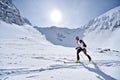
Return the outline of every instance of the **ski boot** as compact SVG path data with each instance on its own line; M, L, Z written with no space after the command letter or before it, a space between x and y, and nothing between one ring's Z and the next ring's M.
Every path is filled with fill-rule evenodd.
M80 60L77 60L74 62L79 63L80 63Z

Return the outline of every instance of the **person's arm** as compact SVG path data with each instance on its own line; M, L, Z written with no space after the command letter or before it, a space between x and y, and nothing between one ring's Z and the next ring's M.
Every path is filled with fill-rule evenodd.
M81 46L79 44L79 40L76 41L77 47Z

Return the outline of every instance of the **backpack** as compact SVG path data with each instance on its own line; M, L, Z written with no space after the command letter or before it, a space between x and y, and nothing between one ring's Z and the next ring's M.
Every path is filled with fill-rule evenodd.
M87 47L87 46L82 39L81 41L80 39L80 44L82 42L83 43L83 47Z
M87 46L84 42L83 45L84 47L88 47Z

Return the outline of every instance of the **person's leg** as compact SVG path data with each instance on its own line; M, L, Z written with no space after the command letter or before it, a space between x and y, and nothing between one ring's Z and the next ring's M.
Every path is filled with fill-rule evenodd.
M81 50L82 49L78 49L77 52L77 61L75 62L79 62L80 59L79 54Z
M77 51L77 62L76 60L77 63L80 62L80 58L79 53L81 52L81 48L80 47Z
M86 56L88 57L89 61L91 61L91 57L87 54L87 52L85 48L83 51Z

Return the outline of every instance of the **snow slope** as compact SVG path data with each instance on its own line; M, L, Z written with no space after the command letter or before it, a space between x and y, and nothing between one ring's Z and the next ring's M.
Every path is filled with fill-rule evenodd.
M109 49L88 49L88 52L91 56L93 60L93 63L88 63L88 60L86 56L81 53L81 61L84 63L64 63L64 61L72 62L76 60L76 52L74 48L70 48L61 46L54 45L47 41L44 35L42 35L35 29L31 26L28 25L20 26L13 24L7 24L3 22L0 22L0 80L22 80L20 79L27 80L79 80L77 79L86 80L120 80L120 74L119 76L120 70L120 52L118 51L113 50Z
M118 47L119 50L119 46L115 47L118 42L120 38L117 36L120 32L118 28L120 22L114 23L118 26L113 26L115 27L112 32L109 30L104 30L100 31L96 30L92 32L87 28L89 27L85 27L82 29L72 29L62 28L62 29L54 27L50 28L42 28L41 27L40 32L31 26L30 22L26 19L21 17L21 16L18 9L12 4L12 0L0 0L0 19L3 21L0 21L0 80L22 80L20 79L27 80L79 80L77 79L86 80L120 80L120 52L116 50L113 49ZM89 46L87 50L88 50L88 52L92 58L93 62L89 63L87 57L81 52L80 58L83 63L73 63L76 59L76 51L73 46L75 46L74 40L74 36L78 35L78 33L81 38L84 38L87 42ZM90 36L94 35L98 36L93 42L96 44L97 40L99 45L100 40L104 39L106 36L110 39L106 41L112 42L112 44L108 44L114 48L109 49L104 46L105 47L99 48L93 48L89 41L91 41L93 38ZM116 16L112 20L113 22L117 18L119 21L119 17L114 13L113 17ZM88 30L89 31L84 34L84 28ZM22 25L26 23L30 25ZM101 39L98 39L99 37L100 36L102 36ZM104 37L103 39L103 34L104 32ZM63 46L58 46L58 45L62 45ZM64 63L64 62L68 62L69 63ZM117 12L118 14L119 16L119 12ZM100 34L96 33L100 32ZM114 43L111 41L115 41ZM105 19L106 21L106 18L102 18ZM99 19L98 22L99 24ZM1 22L4 21L6 22ZM11 24L6 24L9 23Z

